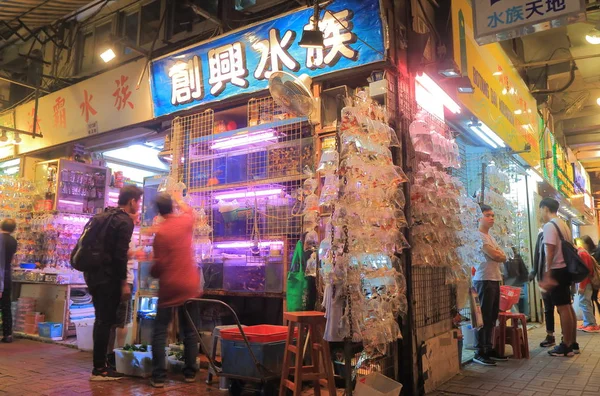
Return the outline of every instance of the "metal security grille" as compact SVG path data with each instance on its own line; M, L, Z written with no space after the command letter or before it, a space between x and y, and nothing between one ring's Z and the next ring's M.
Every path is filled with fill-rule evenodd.
M452 318L451 312L455 305L455 293L452 285L446 284L447 277L446 272L447 268L425 267L413 267L413 296L415 307L415 322L417 328L422 328Z

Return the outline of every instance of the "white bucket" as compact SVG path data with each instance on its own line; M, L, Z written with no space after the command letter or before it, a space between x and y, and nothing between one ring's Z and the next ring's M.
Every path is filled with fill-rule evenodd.
M93 335L94 319L85 319L78 321L74 321L76 329L77 345L78 349L84 351L93 351Z

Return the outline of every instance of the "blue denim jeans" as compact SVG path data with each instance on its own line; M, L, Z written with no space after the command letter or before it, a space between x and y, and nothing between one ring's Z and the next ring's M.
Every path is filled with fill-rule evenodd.
M595 320L592 298L593 290L591 284L588 284L585 289L583 295L578 292L577 297L579 300L579 306L582 312L583 320L583 325L584 327L597 325L596 318Z
M188 319L183 306L180 307L158 308L154 326L152 341L153 368L152 377L158 380L164 380L167 373L165 351L168 329L173 317L173 313L177 310L179 318L179 324L184 337L184 351L185 365L183 372L185 376L193 375L199 370L196 361L198 354L198 337L193 327ZM196 311L189 309L192 315Z

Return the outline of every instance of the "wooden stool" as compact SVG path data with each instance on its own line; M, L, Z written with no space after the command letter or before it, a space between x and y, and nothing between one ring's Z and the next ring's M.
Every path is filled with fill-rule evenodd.
M287 389L293 390L293 396L299 396L302 391L302 381L313 381L314 396L321 396L320 385L325 386L331 396L336 395L333 371L333 363L331 359L328 341L323 340L323 333L326 322L323 312L307 311L305 312L284 312L284 319L288 324L288 332L284 357L279 395L284 396ZM310 356L311 366L303 366L305 344L309 347L305 350ZM298 329L295 346L293 345L294 335L296 328ZM292 365L291 353L295 355L295 365ZM290 373L294 375L294 381L289 380ZM320 363L321 359L323 365L321 369Z
M518 359L525 358L530 359L528 341L526 316L520 313L500 312L498 317L499 325L494 328L494 347L500 356L505 356L505 347L507 342L512 346L514 357ZM511 327L506 326L509 319L511 322ZM522 327L519 329L519 321Z

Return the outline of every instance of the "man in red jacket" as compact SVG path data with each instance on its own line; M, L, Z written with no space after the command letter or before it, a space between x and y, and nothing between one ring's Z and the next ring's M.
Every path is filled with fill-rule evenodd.
M198 345L197 336L183 309L183 305L187 300L197 297L201 294L199 270L192 256L192 241L194 221L194 214L193 209L183 202L180 196L174 197L181 213L178 215L173 213L173 201L167 193L160 193L156 199L156 204L159 214L165 219L160 225L154 239L154 254L155 262L151 270L151 276L159 280L158 303L157 315L155 320L152 344L153 362L153 370L151 382L152 387L164 387L166 372L165 350L168 327L172 319L174 310L177 309L181 328L184 334L185 367L183 371L186 382L194 382L198 368L196 362L198 351Z

